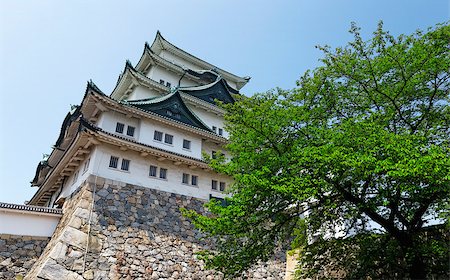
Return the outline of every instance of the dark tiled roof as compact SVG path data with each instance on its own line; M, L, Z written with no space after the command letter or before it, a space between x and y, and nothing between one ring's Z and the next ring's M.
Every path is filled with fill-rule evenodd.
M57 214L63 214L62 209L58 209L45 207L28 205L24 205L7 203L0 202L0 209L8 209L25 211L34 212L44 213Z
M205 85L201 86L185 87L180 87L178 90L182 92L193 96L209 103L216 105L216 99L224 103L235 103L234 99L231 94L238 94L239 92L229 86L226 81L221 76L217 76L219 77L212 83Z
M181 122L187 125L201 129L207 131L211 133L212 131L207 125L203 123L199 117L186 106L179 93L177 91L170 94L160 97L149 99L145 101L141 100L137 101L122 101L121 103L125 105L131 105L140 109L144 111L149 112L149 111L174 121Z

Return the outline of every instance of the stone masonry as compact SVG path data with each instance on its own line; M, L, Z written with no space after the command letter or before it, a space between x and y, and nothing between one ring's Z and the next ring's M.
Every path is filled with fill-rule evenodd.
M45 237L20 236L3 234L0 237L0 279L22 279L39 257L47 244L50 238Z
M196 231L186 218L181 215L179 207L203 211L203 201L194 198L108 180L91 176L64 205L64 214L51 240L42 255L24 279L177 279L222 279L220 273L205 269L203 263L195 258L195 253L203 249L211 248L212 244L202 239L202 235ZM284 259L258 265L244 277L247 279L283 279L285 272Z

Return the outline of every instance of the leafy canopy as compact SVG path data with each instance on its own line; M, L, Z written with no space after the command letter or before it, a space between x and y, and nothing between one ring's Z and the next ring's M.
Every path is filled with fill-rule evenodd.
M228 112L226 119L231 142L226 147L232 157L230 161L212 160L211 164L216 170L234 177L232 197L227 198L227 207L213 200L207 206L212 215L203 216L191 211L184 212L200 230L217 239L216 251L205 251L201 255L210 267L221 270L228 277L236 276L259 260L268 260L280 245L290 243L301 251L298 276L333 277L325 267L332 271L342 270L348 278L371 276L377 278L391 276L417 278L424 278L430 274L444 275L448 270L448 245L443 237L445 230L435 229L430 225L448 223L449 213L450 169L450 108L449 104L450 28L448 24L438 25L426 32L418 31L412 35L395 37L384 31L381 22L370 41L364 41L354 23L350 31L355 39L343 48L318 47L324 52L323 65L304 74L297 82L297 88L287 91L279 89L249 97L240 97L235 104L224 105Z

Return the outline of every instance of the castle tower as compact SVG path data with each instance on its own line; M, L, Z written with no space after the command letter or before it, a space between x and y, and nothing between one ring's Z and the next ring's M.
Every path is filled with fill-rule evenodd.
M216 105L217 100L226 103L234 102L232 94L239 94L238 90L248 82L249 78L239 77L193 56L171 44L158 32L152 45L145 44L142 56L135 68L128 60L110 96L105 95L93 82L89 82L82 102L69 113L63 122L60 134L49 157L38 165L35 177L31 184L39 188L28 204L51 207L61 204L91 175L177 194L181 194L207 200L210 196L223 197L222 193L230 183L230 179L212 172L203 160L202 152L211 155L219 150L225 152L222 147L227 141L227 133L224 129L223 110Z
M62 208L62 216L45 249L24 279L221 279L220 273L205 269L202 262L196 259L195 252L215 246L213 240L204 238L181 214L180 207L203 212L203 203L214 197L220 199L231 182L231 178L213 171L202 158L205 153L212 156L219 151L228 156L223 147L227 142L228 135L224 128L224 112L215 102L230 103L248 81L249 77L239 77L206 62L178 48L163 38L158 32L152 45L146 44L142 55L136 66L127 61L112 93L108 96L90 81L80 105L73 107L64 120L52 153L38 164L32 185L39 188L28 204L50 208ZM251 279L282 279L284 275L284 260L274 260L267 263L255 266L245 277Z

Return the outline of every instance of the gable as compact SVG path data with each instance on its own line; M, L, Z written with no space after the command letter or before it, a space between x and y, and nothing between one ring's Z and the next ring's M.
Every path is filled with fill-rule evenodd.
M232 103L235 101L231 95L230 90L226 83L223 79L219 79L216 83L208 87L201 87L185 89L181 88L180 91L198 98L209 103L216 104L215 100L218 100L226 104L228 103ZM238 93L236 92L232 91L234 93Z
M161 116L199 128L211 132L210 128L205 125L185 104L182 99L178 91L173 93L162 97L148 99L123 102L124 104L133 106L145 111L152 112Z

